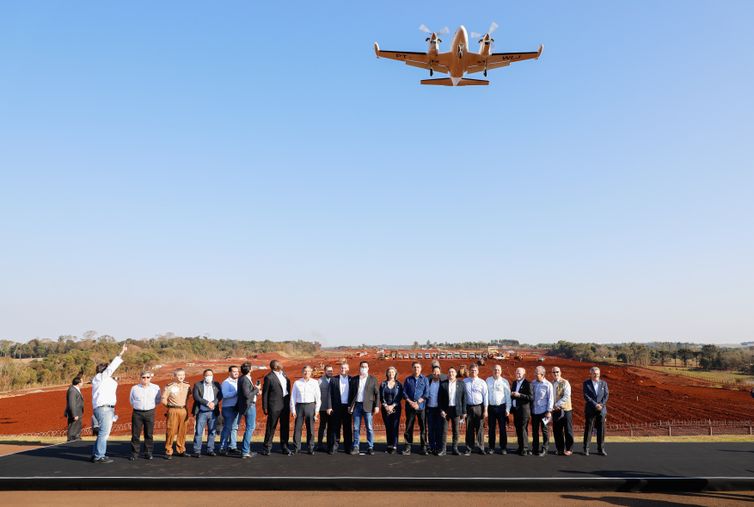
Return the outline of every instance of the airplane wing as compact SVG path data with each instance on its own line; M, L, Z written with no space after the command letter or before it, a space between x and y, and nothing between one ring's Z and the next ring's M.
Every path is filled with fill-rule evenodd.
M432 70L436 72L447 73L448 68L437 60L433 60L426 52L397 51L381 50L375 41L374 47L375 53L378 58L386 58L404 62L407 65L429 70L431 65Z
M538 59L544 49L542 44L537 51L528 52L491 53L486 59L486 69L490 70L507 66L515 62L531 59ZM467 63L466 73L482 72L485 68L485 60L481 55L474 53L467 53L467 57L471 60Z

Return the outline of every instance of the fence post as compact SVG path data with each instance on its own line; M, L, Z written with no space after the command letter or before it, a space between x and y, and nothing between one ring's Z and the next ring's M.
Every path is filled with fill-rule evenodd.
M713 435L713 431L711 423L709 426L709 436L712 436Z
M672 426L670 422L668 422L668 436L671 436L672 438Z

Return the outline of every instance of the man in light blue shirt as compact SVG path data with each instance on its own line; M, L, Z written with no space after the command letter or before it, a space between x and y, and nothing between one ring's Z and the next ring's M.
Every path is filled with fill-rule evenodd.
M542 366L538 366L535 371L536 379L531 383L532 397L531 408L532 406L532 423L533 439L532 444L533 452L540 456L546 456L549 439L549 433L547 425L551 421L554 400L552 384L545 379L546 369ZM540 449L539 440L540 430L542 434L542 445Z
M439 393L441 381L441 370L439 365L432 367L432 373L428 390L427 405L427 415L429 431L429 453L436 455L444 455L446 450L442 444L443 440L442 436L447 433L447 422L443 416L439 403Z
M467 415L466 450L465 455L470 455L473 449L480 454L485 454L484 446L483 423L484 419L488 417L488 387L486 382L478 377L479 370L477 364L471 364L469 367L469 377L464 380L464 385L466 390L467 406Z
M493 365L493 375L487 378L488 394L489 401L488 410L488 442L489 448L487 452L494 455L496 442L496 426L499 431L500 439L500 454L507 454L507 420L511 407L511 392L510 385L506 379L502 376L502 367L499 365Z
M228 368L229 376L221 383L221 388L223 399L221 410L223 418L223 424L220 442L219 454L224 455L241 452L237 448L237 434L240 417L237 407L238 391L238 381L240 373L239 367L234 365Z

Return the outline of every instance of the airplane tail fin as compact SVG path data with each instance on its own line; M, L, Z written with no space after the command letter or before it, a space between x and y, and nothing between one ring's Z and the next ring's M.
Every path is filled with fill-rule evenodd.
M422 85L450 86L465 86L484 85L488 85L490 81L484 80L475 79L467 78L462 78L454 85L452 78L438 78L436 79L430 79L420 80Z

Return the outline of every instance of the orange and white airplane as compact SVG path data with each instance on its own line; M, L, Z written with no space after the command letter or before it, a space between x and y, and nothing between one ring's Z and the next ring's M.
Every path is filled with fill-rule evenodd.
M494 41L490 34L499 26L493 22L487 33L483 35L472 32L472 37L480 36L478 53L470 50L467 32L465 26L460 26L452 39L450 51L440 52L439 48L442 41L437 34L449 33L447 27L437 32L430 31L424 24L418 28L427 34L428 51L424 52L392 51L381 50L377 42L374 43L375 56L401 61L407 65L429 70L430 77L436 72L447 74L451 77L420 80L422 85L460 86L481 85L489 85L489 80L465 78L463 74L470 74L480 72L486 77L488 70L505 67L514 62L532 59L538 59L543 50L543 45L539 46L538 51L532 52L491 53L491 48Z

